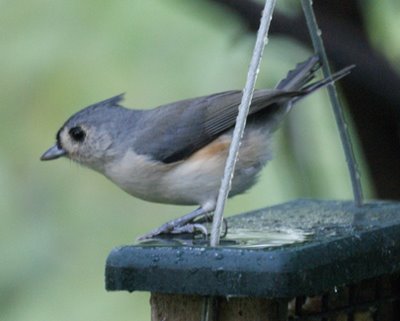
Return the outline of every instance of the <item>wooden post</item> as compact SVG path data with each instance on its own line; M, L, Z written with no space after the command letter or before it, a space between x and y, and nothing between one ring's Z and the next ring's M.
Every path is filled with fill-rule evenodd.
M215 316L215 320L222 321L287 321L287 313L288 301L284 299L270 299L260 298L240 297L228 298L216 297ZM151 305L151 321L197 321L202 320L202 316L205 299L205 297L192 295L182 295L170 294L152 293L150 301Z

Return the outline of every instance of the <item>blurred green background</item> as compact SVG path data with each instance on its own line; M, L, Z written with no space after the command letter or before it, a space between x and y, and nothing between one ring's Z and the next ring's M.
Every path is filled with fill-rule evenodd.
M99 175L66 160L43 163L38 158L54 141L56 131L67 118L82 107L122 92L126 93L125 105L131 107L152 107L175 100L243 87L255 37L244 33L238 21L205 1L152 0L82 1L12 1L2 0L0 4L0 100L0 211L1 215L0 234L1 265L0 270L0 321L39 320L150 320L148 293L107 293L104 288L104 264L109 251L115 246L132 243L136 237L168 220L188 212L191 208L147 203L133 198L123 192ZM230 200L226 211L229 215L300 197L351 199L351 188L326 93L321 91L299 104L276 136L275 160L264 170L257 186L245 195ZM400 7L397 0L365 1L365 11L369 19L372 40L394 61L400 62L399 21ZM308 57L311 53L286 39L272 37L267 47L257 87L273 86L296 63ZM367 197L374 197L368 182L368 173L363 169L362 176ZM285 10L294 10L293 1L279 2Z

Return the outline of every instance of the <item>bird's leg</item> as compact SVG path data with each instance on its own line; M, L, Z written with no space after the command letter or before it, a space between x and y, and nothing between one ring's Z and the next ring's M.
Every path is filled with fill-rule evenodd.
M183 216L173 220L169 221L158 228L153 230L146 234L138 238L138 240L142 240L149 239L155 236L162 234L173 234L188 233L192 233L199 230L203 233L207 231L202 225L198 224L190 224L193 220L201 216L209 214L212 210L205 209L202 207L200 207L195 210Z

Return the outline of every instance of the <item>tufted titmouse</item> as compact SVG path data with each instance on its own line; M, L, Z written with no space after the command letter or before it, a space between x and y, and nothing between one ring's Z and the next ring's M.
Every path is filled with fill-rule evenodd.
M56 144L42 155L41 160L51 160L64 156L101 173L131 195L149 201L163 203L187 205L200 205L198 209L180 218L173 220L144 236L146 238L165 233L176 233L192 231L197 227L193 220L214 210L223 172L242 95L242 91L228 91L207 96L179 101L150 110L134 110L125 108L120 105L123 96L119 95L87 107L70 117L57 133ZM319 60L315 55L293 69L274 89L255 90L234 174L230 197L244 192L256 182L257 175L271 157L270 147L272 134L295 102L318 89L341 78L349 73L352 66L345 68L329 78L309 84L320 65Z

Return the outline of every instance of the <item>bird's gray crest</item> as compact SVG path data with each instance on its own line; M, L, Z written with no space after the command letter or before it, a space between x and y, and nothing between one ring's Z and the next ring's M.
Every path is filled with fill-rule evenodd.
M104 100L88 106L87 108L101 108L109 106L115 106L117 105L124 100L124 93L122 93L120 94Z
M124 94L120 94L104 100L93 104L86 107L73 115L65 122L63 127L66 125L70 125L67 127L75 126L80 124L89 122L101 124L107 120L107 113L112 112L115 107L124 108L119 104L124 98Z

